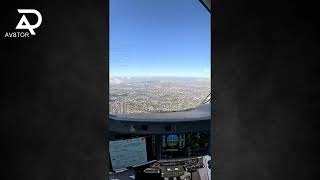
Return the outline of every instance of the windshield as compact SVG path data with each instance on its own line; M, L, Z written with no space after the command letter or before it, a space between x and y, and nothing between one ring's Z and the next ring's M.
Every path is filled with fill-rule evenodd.
M182 111L196 107L201 104L210 93L210 59L210 15L206 9L196 0L164 0L160 1L140 0L110 0L110 33L109 90L109 108L110 114L121 114L140 113Z

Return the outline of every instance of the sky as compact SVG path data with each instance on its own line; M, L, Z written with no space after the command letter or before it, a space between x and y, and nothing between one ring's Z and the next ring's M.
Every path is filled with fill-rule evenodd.
M109 43L110 51L109 71L111 76L160 76L183 77L201 77L210 78L211 45L210 14L201 4L198 0L162 0L158 1L154 0L110 0L109 33L110 40Z

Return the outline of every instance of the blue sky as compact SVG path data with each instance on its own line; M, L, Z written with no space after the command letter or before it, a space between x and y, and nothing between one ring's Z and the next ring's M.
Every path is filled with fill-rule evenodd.
M210 14L201 4L198 0L163 0L159 1L153 0L110 0L110 37L110 76L165 76L188 77L205 77L210 78L210 49L211 44L210 25Z

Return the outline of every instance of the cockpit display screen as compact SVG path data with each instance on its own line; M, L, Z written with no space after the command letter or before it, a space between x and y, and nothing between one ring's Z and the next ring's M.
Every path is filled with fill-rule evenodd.
M143 136L139 138L127 139L123 140L109 141L109 150L111 161L112 167L114 170L117 169L124 168L141 164L148 162L147 161L146 140Z

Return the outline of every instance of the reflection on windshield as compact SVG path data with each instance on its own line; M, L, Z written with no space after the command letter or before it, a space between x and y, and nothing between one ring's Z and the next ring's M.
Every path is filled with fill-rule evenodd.
M180 111L193 108L199 105L210 92L210 79L202 78L162 77L110 77L109 96L109 108L110 114L121 114L138 113L157 112Z

